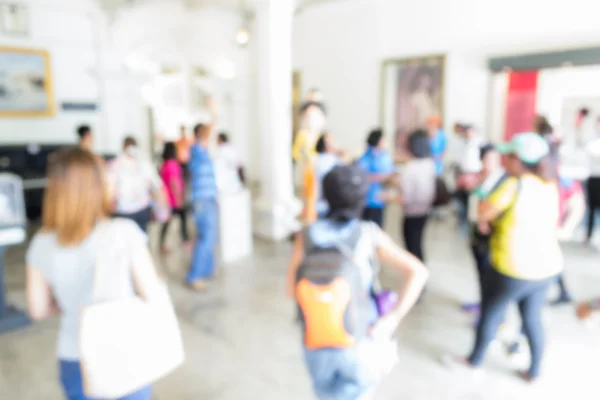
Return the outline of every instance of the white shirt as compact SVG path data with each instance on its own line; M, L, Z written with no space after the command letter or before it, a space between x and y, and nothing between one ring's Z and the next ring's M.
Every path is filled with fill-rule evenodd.
M122 214L130 214L138 212L148 207L152 204L154 193L162 188L162 181L157 171L150 162L139 157L133 157L123 154L116 158L109 166L109 180L114 191L115 198L117 203L116 208L117 213Z
M239 157L236 150L229 144L225 143L218 146L215 152L215 160L217 160L225 165L230 168L236 169L240 166L240 162Z
M217 186L220 192L225 192L230 193L237 192L243 188L242 184L239 177L238 169L241 165L237 152L230 144L225 143L218 146L215 152L215 157L214 157Z
M462 141L462 147L457 155L459 156L458 161L460 168L463 173L476 173L480 172L482 168L481 156L481 148L484 143L482 139L478 136L474 136L470 138Z
M595 177L600 177L600 137L598 136L591 141L590 140L586 146L586 151L588 156L589 168L590 176Z

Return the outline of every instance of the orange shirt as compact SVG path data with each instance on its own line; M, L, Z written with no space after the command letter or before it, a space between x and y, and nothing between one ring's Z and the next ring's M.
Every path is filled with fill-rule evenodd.
M310 162L304 170L303 183L303 195L305 203L304 216L306 223L311 223L317 220L317 190L316 173L314 163Z
M193 139L187 137L181 138L175 142L176 150L176 155L177 159L180 163L187 164L190 158L190 151L193 144Z

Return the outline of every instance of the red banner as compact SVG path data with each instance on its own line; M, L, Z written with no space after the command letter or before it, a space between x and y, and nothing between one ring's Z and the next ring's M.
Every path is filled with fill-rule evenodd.
M504 140L509 141L514 134L531 131L533 128L533 124L536 113L536 102L538 79L538 71L525 71L521 72L513 72L509 73L508 82L508 90L506 100L505 127Z

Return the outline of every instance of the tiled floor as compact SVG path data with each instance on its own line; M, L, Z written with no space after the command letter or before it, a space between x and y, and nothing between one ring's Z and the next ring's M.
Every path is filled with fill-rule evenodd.
M157 263L169 278L186 345L187 363L175 373L156 385L155 398L159 400L240 400L244 399L281 400L307 400L312 398L301 356L297 328L293 323L294 307L283 295L283 279L290 249L289 244L256 243L256 255L240 263L223 266L221 275L208 294L195 294L182 287L181 283L187 263L187 255L180 251ZM466 354L473 340L473 330L470 318L459 311L458 303L474 298L476 292L474 271L463 240L448 224L433 222L428 227L426 248L432 275L425 301L410 314L399 329L400 363L380 388L378 399L470 400L553 399L600 399L600 390L597 382L600 363L600 327L582 325L575 320L572 307L546 310L545 317L548 336L548 348L543 379L531 387L515 379L513 371L523 365L523 360L508 360L500 345L493 346L488 353L483 376L478 380L448 371L437 361L443 353ZM50 400L62 398L57 384L54 343L58 320L54 319L35 324L24 330L0 337L0 400ZM576 245L566 247L568 283L579 299L600 294L600 268L597 254ZM22 260L23 249L9 251L8 284L11 300L23 305L24 270ZM384 280L391 286L397 278L389 276ZM513 314L509 327L518 325ZM390 232L397 230L397 224L393 222ZM397 220L392 211L389 221Z

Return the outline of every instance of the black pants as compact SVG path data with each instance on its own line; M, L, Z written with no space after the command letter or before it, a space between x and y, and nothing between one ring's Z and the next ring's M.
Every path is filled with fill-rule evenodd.
M456 191L454 195L456 199L460 203L459 218L459 223L463 224L467 222L468 212L468 206L470 193L465 190L461 189Z
M424 262L423 245L423 238L425 227L428 218L427 214L423 216L404 216L402 231L406 248L409 252L420 260Z
M147 233L147 229L152 216L152 211L150 206L146 208L137 212L129 214L116 214L115 217L125 218L134 221L140 228L143 232Z
M374 222L381 228L383 228L384 218L385 213L384 212L384 208L372 208L368 207L364 209L362 219L366 221L370 221Z
M489 244L484 242L483 239L479 241L475 241L471 243L471 248L473 257L475 261L478 278L480 298L480 302L483 299L484 277L487 271L491 269L490 255L489 248Z
M596 211L600 210L600 177L590 177L587 182L587 189L588 211L588 217L587 238L591 240L593 233L595 221L595 217Z
M179 162L182 169L184 180L187 183L190 177L189 168L189 167L188 163Z
M531 359L531 366L529 372L533 378L539 375L544 349L544 333L541 319L542 310L546 302L546 296L549 285L555 281L556 277L539 280L522 280L503 275L492 268L485 272L481 316L477 331L475 346L469 358L470 363L475 366L480 365L483 360L487 347L495 337L498 329L504 320L506 310L511 303L517 302L522 321L522 327L530 345Z
M171 218L162 225L160 236L160 246L163 247L168 230L170 223L173 218L173 215L177 215L180 220L180 228L182 239L186 243L189 239L187 223L187 212L184 206L183 208L173 209Z

